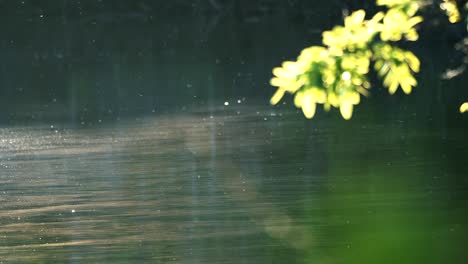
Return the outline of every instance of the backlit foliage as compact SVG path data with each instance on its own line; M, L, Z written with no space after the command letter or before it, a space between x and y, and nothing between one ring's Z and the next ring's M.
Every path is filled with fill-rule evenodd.
M271 99L271 104L277 104L282 98L285 93L294 94L294 102L296 107L301 108L306 118L312 118L315 114L317 105L322 104L327 112L331 107L338 108L343 118L348 119L352 118L353 107L359 103L362 95L366 96L371 85L367 76L372 64L380 77L383 79L383 84L392 95L400 87L408 95L417 82L413 75L419 71L420 64L418 59L413 53L394 46L392 42L403 40L414 41L418 39L418 34L414 26L421 22L423 18L415 15L420 6L420 2L411 0L376 0L377 5L388 7L387 13L379 12L367 21L365 10L359 10L346 17L343 26L336 26L332 30L323 32L322 39L324 46L313 46L303 50L296 61L288 61L273 70L274 76L271 80L271 85L278 88L276 92Z
M440 7L445 11L448 17L450 22L453 23L459 22L461 18L460 13L460 12L458 9L457 4L455 0L444 0Z
M468 112L468 102L464 102L460 107L460 112L463 113ZM468 17L465 17L465 23L467 31L468 31ZM468 10L468 2L467 2L464 7L467 12Z
M457 4L455 0L444 0L444 1L441 5L441 9L443 9L446 13L450 22L455 23L460 22L461 18L461 14L457 6ZM460 113L463 113L468 112L468 102L464 102L460 107ZM468 32L468 17L465 18L465 22L467 30ZM464 7L468 12L468 2L466 2Z

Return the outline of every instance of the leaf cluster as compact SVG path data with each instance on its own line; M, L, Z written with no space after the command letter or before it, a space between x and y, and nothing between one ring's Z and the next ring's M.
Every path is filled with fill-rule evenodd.
M394 46L393 42L403 40L414 41L418 39L418 34L414 26L422 21L421 16L415 16L420 6L420 1L402 0L376 0L377 5L388 7L387 12L379 12L367 21L365 10L357 10L344 19L344 26L336 26L331 30L323 32L322 37L323 46L314 46L304 49L295 61L286 61L279 67L273 69L274 76L271 80L271 85L277 87L277 91L271 99L271 104L277 104L282 98L285 93L295 94L294 102L297 108L301 108L306 118L312 118L315 114L317 104L322 104L327 112L331 107L339 108L342 117L347 120L352 117L353 107L359 103L362 95L368 95L368 90L371 86L367 76L373 63L374 69L383 80L383 84L392 95L400 86L407 95L417 83L413 75L419 71L420 63L417 57L413 53Z

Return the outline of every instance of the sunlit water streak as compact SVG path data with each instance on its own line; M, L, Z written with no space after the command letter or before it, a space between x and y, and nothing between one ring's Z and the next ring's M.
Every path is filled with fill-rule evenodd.
M260 199L256 185L264 157L263 148L271 143L271 136L263 117L265 113L241 116L219 113L216 115L183 115L163 116L136 121L124 121L101 127L75 130L69 129L57 130L43 127L7 128L1 130L1 204L0 211L1 227L0 258L8 262L28 262L56 260L84 261L156 259L181 263L212 262L235 263L238 252L251 255L252 260L262 257L255 248L281 247L281 245L268 240L268 233L280 235L291 224L286 212L281 212L281 205L275 205L267 199Z

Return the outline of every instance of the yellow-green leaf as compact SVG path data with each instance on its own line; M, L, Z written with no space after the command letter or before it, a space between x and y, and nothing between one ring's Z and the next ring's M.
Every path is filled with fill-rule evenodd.
M463 113L468 112L468 102L464 102L460 107L460 113Z
M407 60L408 64L412 71L417 72L419 72L420 68L420 62L419 60L412 52L408 51L405 54L405 56Z
M351 119L353 110L353 104L349 103L342 103L340 106L340 112L342 116L345 120L347 120Z
M301 107L303 103L304 95L303 97L303 92L297 92L294 98L294 105L299 108L301 108Z
M302 110L306 118L311 119L315 114L316 109L316 105L313 99L313 94L310 92L305 90L302 102Z
M270 102L272 105L276 105L282 98L284 95L285 91L283 89L279 88L272 97L270 101Z
M349 16L345 18L345 27L350 28L352 28L359 25L363 23L365 16L365 11L361 9L354 12Z
M406 81L402 81L400 84L401 87L405 94L410 94L412 90L412 86L407 82Z
M394 94L396 91L399 85L398 79L397 78L393 78L392 80L391 78L391 81L389 85L389 92L390 94Z

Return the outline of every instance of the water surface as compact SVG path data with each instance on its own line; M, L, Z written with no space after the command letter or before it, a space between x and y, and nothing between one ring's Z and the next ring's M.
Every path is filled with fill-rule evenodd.
M306 121L296 112L283 109L235 105L212 111L194 111L189 114L159 115L79 128L41 126L1 128L0 223L0 259L6 263L126 263L130 262L171 263L352 263L372 261L388 263L397 259L403 263L438 263L446 258L460 264L464 254L463 245L467 228L466 216L467 170L463 160L468 154L463 130L457 129L446 131L424 129L405 120L370 121L369 117L356 118L354 123L323 119L319 124Z

